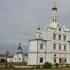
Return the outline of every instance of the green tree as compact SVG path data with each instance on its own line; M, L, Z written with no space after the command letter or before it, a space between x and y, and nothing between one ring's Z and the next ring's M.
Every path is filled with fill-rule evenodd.
M43 68L51 68L52 66L52 64L48 62L47 62L43 64Z

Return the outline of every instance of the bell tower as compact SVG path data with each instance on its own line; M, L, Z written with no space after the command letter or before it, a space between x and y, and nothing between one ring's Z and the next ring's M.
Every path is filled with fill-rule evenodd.
M53 1L52 10L51 21L52 22L57 22L58 21L58 17L57 12L58 9L57 9L55 0Z
M39 27L37 28L36 37L37 39L41 39L41 31Z

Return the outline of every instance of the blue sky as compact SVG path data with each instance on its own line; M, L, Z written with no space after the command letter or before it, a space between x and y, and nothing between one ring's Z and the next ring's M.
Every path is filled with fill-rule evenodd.
M26 45L28 40L32 38L34 38L36 30L37 27L40 26L42 28L48 24L49 24L50 19L51 15L51 9L53 1L54 0L0 0L0 52L5 52L7 50L11 51L15 51L15 50L17 47L19 42L22 42L22 47L26 47L25 48L27 47L23 45ZM57 4L59 18L57 19L59 19L59 23L62 25L64 25L68 28L70 28L70 1L68 0L56 0L56 6ZM25 49L24 50L25 52Z

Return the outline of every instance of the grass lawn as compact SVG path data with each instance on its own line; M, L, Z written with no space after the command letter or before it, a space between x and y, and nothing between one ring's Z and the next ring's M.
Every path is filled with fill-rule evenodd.
M70 68L57 68L45 69L28 69L16 68L0 68L0 70L70 70Z

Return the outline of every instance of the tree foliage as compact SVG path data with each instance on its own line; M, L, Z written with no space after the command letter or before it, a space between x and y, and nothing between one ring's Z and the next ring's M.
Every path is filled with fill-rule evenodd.
M52 64L48 62L47 62L43 64L43 68L51 68L52 66Z

